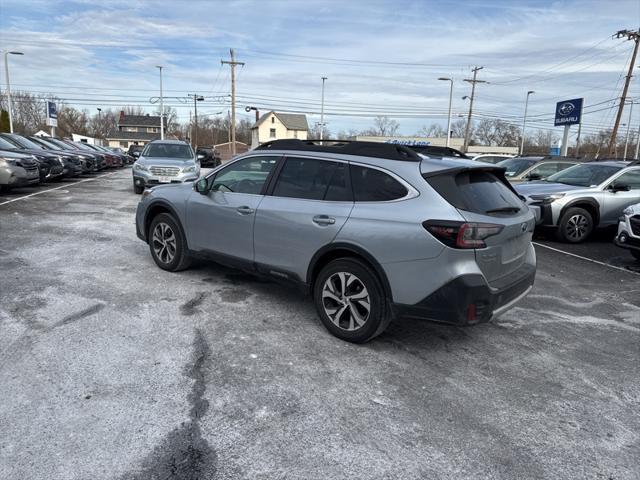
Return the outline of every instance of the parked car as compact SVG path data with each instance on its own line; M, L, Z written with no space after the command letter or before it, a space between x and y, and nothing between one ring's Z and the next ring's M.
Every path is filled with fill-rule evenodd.
M38 184L40 181L40 176L38 167L38 163L34 157L30 155L9 151L0 151L0 191L5 191L13 188Z
M197 157L201 164L201 167L210 167L214 168L222 164L221 159L220 153L213 148L207 147L199 146L196 150Z
M104 147L117 154L121 156L123 159L125 165L129 165L133 163L135 160L135 158L131 156L126 152L122 149L117 147Z
M495 164L500 162L514 157L514 155L500 154L479 154L481 155L476 155L471 158L475 161L482 161L480 162Z
M143 145L130 145L128 149L127 154L136 159L139 157L144 147Z
M111 155L106 155L92 148L87 144L83 142L75 142L68 140L60 140L69 148L76 151L78 155L87 156L95 159L96 165L96 172L113 166L113 161Z
M566 157L559 157L532 156L528 157L516 157L499 162L496 165L506 169L505 176L512 184L527 181L542 180L556 173L579 163L578 159Z
M132 167L134 193L141 194L145 187L166 183L179 183L195 181L200 176L200 164L190 145L182 141L174 140L154 140L146 145L144 149Z
M631 205L623 210L623 213L619 220L617 236L614 241L617 246L629 250L636 260L640 261L640 203Z
M29 140L40 145L44 148L58 153L62 156L63 166L63 173L65 177L79 177L83 172L82 162L80 157L43 137L30 136L32 137L28 137Z
M27 137L18 134L2 133L2 137L25 149L27 153L33 152L37 155L45 154L48 155L52 155L57 158L57 160L63 171L57 179L63 178L67 176L72 176L76 165L72 162L68 153L63 151L53 149Z
M23 148L20 144L13 141L10 136L4 134L0 134L0 149L2 150L31 155L35 158L38 164L40 179L40 183L51 181L62 177L63 173L63 164L59 156L48 152L39 148L29 149Z
M319 145L297 140L278 140L263 145L226 163L192 184L162 185L145 191L136 211L137 235L149 245L151 255L158 267L172 272L187 268L193 255L215 258L218 262L300 285L312 294L322 322L331 333L350 342L366 342L382 332L393 317L423 318L458 325L477 324L498 316L524 297L532 286L537 266L531 240L536 218L502 175L504 170L467 160L425 158L403 146L370 142L355 142Z
M640 201L640 162L630 162L614 160L584 162L550 176L546 180L523 183L515 186L516 191L523 195L536 215L538 226L555 228L558 239L572 243L584 242L595 229L616 225L620 216L625 208Z
M125 156L111 150L105 147L97 145L87 145L91 148L103 154L111 157L113 167L121 167L125 165L126 161Z

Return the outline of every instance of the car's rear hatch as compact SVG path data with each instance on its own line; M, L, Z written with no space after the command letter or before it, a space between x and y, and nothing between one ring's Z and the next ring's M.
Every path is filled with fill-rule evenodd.
M519 270L526 261L535 224L534 216L511 186L504 176L504 168L482 165L476 167L464 165L440 170L423 172L423 177L440 195L457 209L462 217L469 223L499 225L499 232L484 239L485 247L475 249L477 264L489 283L493 284Z

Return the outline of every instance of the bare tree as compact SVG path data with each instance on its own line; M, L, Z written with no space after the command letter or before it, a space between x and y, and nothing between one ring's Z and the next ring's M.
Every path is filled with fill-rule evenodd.
M442 125L433 122L430 126L425 125L417 132L416 136L433 137L446 137L447 135L446 129L441 126Z
M452 133L452 137L457 138L464 138L466 126L466 119L460 119L453 122L451 126ZM472 126L471 136L473 136L473 124Z
M319 139L320 137L320 127L319 122L313 125L313 127L309 128L308 133L308 138L313 139ZM325 124L322 129L322 138L328 139L331 138L331 133L329 129L328 129Z
M494 146L518 146L521 136L521 131L517 126L508 123L499 119L482 119L477 124L474 131L474 138L483 145Z
M370 129L366 130L362 132L363 135L378 136L392 136L396 135L399 129L399 123L396 121L386 116L378 116L374 118L374 127Z

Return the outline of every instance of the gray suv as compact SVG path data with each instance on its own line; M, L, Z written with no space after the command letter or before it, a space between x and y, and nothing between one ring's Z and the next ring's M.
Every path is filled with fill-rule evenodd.
M189 144L176 140L155 140L146 145L138 158L134 163L132 168L134 193L141 194L145 187L165 183L179 183L196 180L200 174L200 163Z
M421 318L458 325L469 325L488 321L511 307L531 289L537 266L531 241L535 218L504 177L504 169L470 160L427 158L399 145L367 142L336 142L322 145L298 140L272 141L219 167L192 185L158 186L144 192L136 214L137 236L149 244L151 256L160 268L171 271L185 269L193 257L204 256L227 265L299 285L312 294L321 321L332 334L350 342L365 342L381 333L393 317Z
M578 243L586 240L596 227L616 226L625 208L640 201L640 162L631 162L612 160L594 161L576 165L553 175L542 181L516 185L516 190L526 198L527 202L536 215L537 225L555 228L558 239L572 243Z

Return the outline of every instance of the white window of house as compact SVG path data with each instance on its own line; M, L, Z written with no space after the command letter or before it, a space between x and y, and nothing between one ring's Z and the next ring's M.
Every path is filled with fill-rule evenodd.
M125 131L132 132L137 132L138 130L138 128L136 127L125 127Z
M147 127L147 132L150 133L157 133L157 129L154 127Z
M270 138L275 138L276 136L276 130L275 128L271 128L270 131Z

